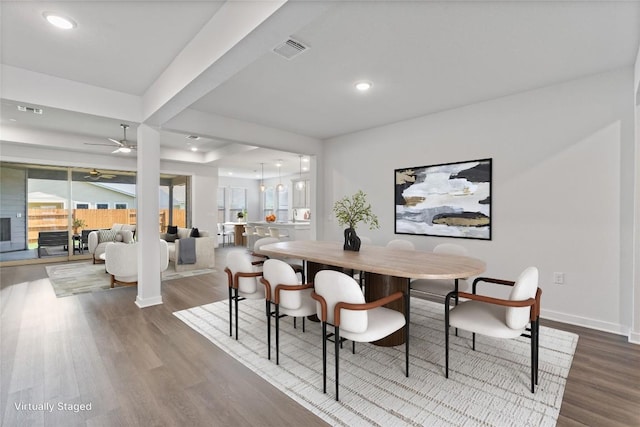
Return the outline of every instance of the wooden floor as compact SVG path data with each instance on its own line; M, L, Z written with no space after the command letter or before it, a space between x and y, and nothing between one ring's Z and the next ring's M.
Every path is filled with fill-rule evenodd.
M221 264L217 273L165 282L162 287L163 305L141 309L134 304L136 288L126 288L57 299L50 285L43 265L0 268L1 345L0 386L1 426L74 426L78 425L131 426L318 426L326 424L195 332L171 314L175 311L227 298L226 277ZM580 339L567 383L558 426L640 426L640 346L628 344L624 337L546 321L546 325L579 333ZM41 404L45 402L68 404L66 408L55 407L52 411L16 409L16 405ZM217 249L217 260L224 260L224 249Z

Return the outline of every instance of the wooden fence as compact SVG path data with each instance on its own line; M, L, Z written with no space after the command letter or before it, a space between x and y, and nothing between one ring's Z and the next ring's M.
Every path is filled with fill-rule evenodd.
M72 209L72 217L76 219L83 219L86 225L83 229L99 229L110 228L114 223L127 224L136 224L137 220L136 209ZM66 230L68 225L68 209L51 209L35 208L33 209L28 209L28 239L29 243L36 243L38 239L38 232L43 231ZM186 226L186 210L182 210L174 209L173 216L173 225ZM169 209L161 209L159 217L159 232L165 232L168 224L169 216Z

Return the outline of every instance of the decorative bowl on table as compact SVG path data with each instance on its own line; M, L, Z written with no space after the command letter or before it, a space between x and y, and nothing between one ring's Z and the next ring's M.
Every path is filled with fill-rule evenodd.
M266 222L271 223L275 222L276 220L276 216L274 214L270 214L265 217Z

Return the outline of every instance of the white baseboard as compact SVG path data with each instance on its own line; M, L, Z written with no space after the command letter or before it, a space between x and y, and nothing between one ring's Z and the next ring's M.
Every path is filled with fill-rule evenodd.
M163 297L159 296L143 299L138 296L136 298L135 304L140 308L144 308L152 306L157 305L163 304L162 298Z
M549 310L541 310L541 318L593 329L615 334L627 336L630 333L629 328L623 325L602 321L594 319L571 315Z
M636 332L630 331L628 337L628 341L631 343L640 345L640 332Z

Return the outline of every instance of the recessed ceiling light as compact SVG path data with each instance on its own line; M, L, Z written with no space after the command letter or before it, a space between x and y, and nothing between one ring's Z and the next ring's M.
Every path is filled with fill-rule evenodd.
M196 147L191 147L191 151L194 152L198 151L198 148Z
M186 136L187 139L194 140L199 140L200 138L199 136L195 135L190 135Z
M365 81L358 81L360 82L356 82L355 85L354 85L357 90L362 91L362 92L367 91L371 88L373 84L371 82Z
M75 21L65 16L56 13L50 12L44 12L43 17L51 24L58 28L64 29L66 30L75 28L77 25Z

